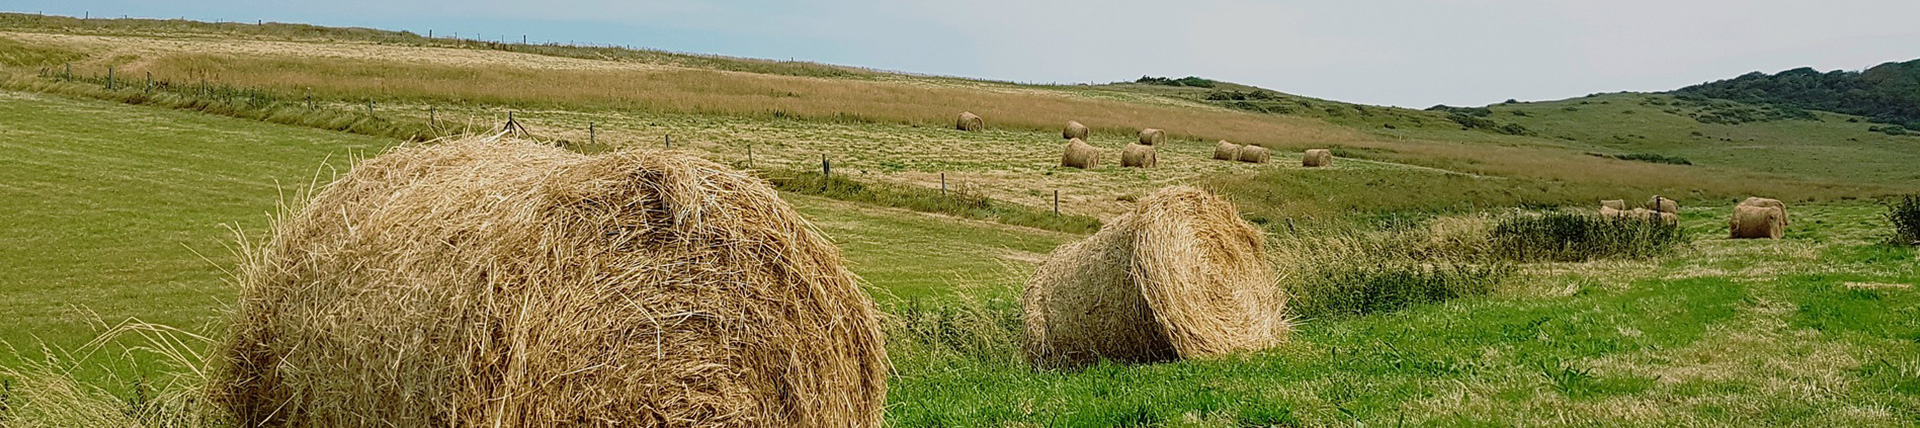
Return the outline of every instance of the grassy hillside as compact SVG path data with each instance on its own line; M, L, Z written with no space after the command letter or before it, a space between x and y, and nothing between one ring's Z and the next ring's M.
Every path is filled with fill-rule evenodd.
M1115 425L1216 426L1437 425L1792 425L1901 426L1920 417L1920 365L1920 262L1912 249L1882 246L1885 231L1874 205L1796 205L1794 227L1785 242L1723 240L1722 207L1689 207L1685 227L1696 243L1673 256L1654 260L1537 264L1483 295L1385 313L1304 319L1289 344L1247 356L1140 366L1103 365L1079 372L1033 372L1017 359L1018 289L1027 271L1048 250L1073 236L794 195L784 196L842 246L892 319L889 345L897 371L891 382L889 421L896 426ZM257 231L281 195L271 183L303 183L319 165L390 144L387 140L112 103L10 94L0 99L0 110L27 119L7 131L8 151L33 155L6 158L4 207L15 207L1 259L17 269L4 280L6 343L29 350L42 339L57 347L76 347L92 337L88 311L110 322L129 316L210 333L219 329L218 312L233 292L218 279L232 257L221 250L229 221ZM150 354L109 349L79 363L73 376L99 388L106 410L117 412L165 376ZM43 378L15 378L11 406L27 413L47 405ZM1378 173L1377 179L1409 173L1399 165L1373 169L1359 165L1326 178ZM1377 207L1383 200L1347 203L1354 207ZM22 367L10 358L0 368Z
M353 160L403 141L494 128L510 113L534 132L582 151L670 147L804 187L825 158L836 177L891 192L910 208L944 186L955 200L988 200L1024 217L1045 216L1056 197L1066 213L1113 216L1153 189L1182 182L1214 189L1269 232L1270 255L1302 318L1288 344L1246 355L1147 365L1099 365L1083 371L1034 371L1019 359L1021 284L1048 252L1080 235L853 202L828 190L781 193L839 246L887 316L890 426L1913 426L1920 416L1920 257L1911 247L1890 245L1882 206L1858 199L1915 189L1920 151L1854 117L1634 94L1432 111L1364 106L1288 95L1227 83L1201 88L1133 84L1053 87L918 76L859 69L617 49L483 43L362 29L135 20L79 20L0 15L0 162L0 307L0 395L0 426L221 426L176 419L152 394L195 394L195 375L171 372L133 336L72 356L106 326L130 317L214 336L235 292L225 282L232 228L261 232L278 205ZM1498 226L1544 212L1583 214L1596 198L1639 200L1656 193L1685 200L1680 243L1637 256L1551 263L1501 257L1492 243L1513 237ZM1092 140L1113 162L1138 126L1166 127L1180 138L1160 147L1160 169L1058 168L1059 124L1070 118L1096 126ZM1793 223L1783 241L1725 240L1728 205L1749 194L1792 200ZM1271 165L1209 161L1217 138L1278 148ZM1299 149L1330 146L1341 156L1332 168L1300 168ZM987 115L989 131L952 131L949 119L962 109Z
M323 183L352 160L374 154L399 141L152 108L0 91L0 116L19 118L0 130L0 189L0 229L0 264L9 267L0 278L0 301L10 308L0 314L0 341L38 359L41 344L65 351L80 348L109 325L132 318L206 334L219 329L219 314L237 292L224 280L237 259L231 250L235 229L259 236L281 201L294 199L317 180ZM983 286L1002 291L1019 282L1019 271L1071 235L866 206L789 194L788 199L838 243L884 305L951 297ZM116 348L89 361L87 376L105 376L100 370L120 367ZM18 364L20 355L0 351L0 367Z
M1716 118L1731 115L1767 118L1762 107L1723 101L1690 101L1669 95L1643 94L1613 94L1551 102L1490 105L1491 117L1522 124L1546 136L1565 142L1569 147L1605 155L1649 154L1682 158L1694 165L1774 172L1806 180L1837 180L1896 184L1909 187L1920 183L1920 152L1920 138L1890 135L1869 131L1875 125L1859 117L1823 112L1804 112L1805 117L1779 117L1732 124Z
M1089 124L1114 151L1140 127L1167 128L1177 139L1170 149L1203 154L1211 142L1220 139L1280 148L1283 161L1304 149L1331 147L1350 157L1543 183L1554 190L1519 201L1535 205L1586 204L1592 194L1615 193L1637 198L1658 193L1693 201L1763 194L1797 201L1888 194L1908 183L1790 175L1735 166L1708 165L1680 166L1597 158L1539 131L1507 133L1518 121L1464 122L1448 113L1364 106L1298 97L1225 83L1213 89L1145 85L1037 86L885 73L787 73L634 54L536 49L532 46L444 42L400 34L291 26L107 20L62 23L17 16L0 28L0 51L33 52L6 69L3 87L144 103L401 138L439 136L436 125L492 126L510 111L520 111L537 130L574 141L585 140L590 121L607 144L652 144L672 135L702 134L703 141L682 140L717 157L743 158L742 142L762 149L763 134L678 126L662 121L683 117L715 118L762 127L812 128L805 137L779 140L784 161L843 155L879 180L933 187L939 174L975 174L982 193L1032 206L1050 206L1052 190L1061 190L1073 213L1109 214L1112 204L1152 186L1088 185L1118 174L1058 183L1034 172L1050 169L1058 149L1057 126L1070 119ZM891 157L837 151L848 146L827 140L879 141L860 134L901 135L920 134L922 139L885 141ZM983 114L994 132L970 135L945 130L960 110ZM1135 183L1160 183L1204 173L1185 168L1177 174L1154 174ZM1219 92L1273 94L1257 101L1218 99ZM116 91L103 89L110 66L124 83ZM976 154L1009 147L1026 151L982 158ZM155 89L145 87L147 72L155 76ZM1200 169L1243 171L1247 169L1207 166ZM872 131L837 134L848 127ZM327 118L309 120L303 109Z

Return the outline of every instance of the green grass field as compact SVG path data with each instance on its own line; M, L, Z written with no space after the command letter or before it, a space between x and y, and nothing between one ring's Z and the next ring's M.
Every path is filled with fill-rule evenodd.
M1915 190L1920 138L1886 136L1839 115L1739 124L1705 124L1668 96L1624 94L1490 106L1489 121L1525 126L1532 136L1463 129L1444 113L1374 107L1288 96L1286 113L1245 113L1205 100L1207 90L1133 85L1046 87L904 76L825 66L579 49L444 46L395 34L280 26L203 28L176 22L49 24L0 23L34 31L0 36L0 137L0 337L0 426L224 426L152 406L156 396L193 397L199 377L147 349L155 335L100 336L132 319L216 338L237 292L227 281L238 230L258 240L282 204L436 119L485 127L511 110L543 135L579 143L593 123L596 150L663 145L725 163L784 177L833 159L836 177L931 192L941 181L1027 219L997 222L919 202L861 203L831 192L781 194L839 246L885 314L892 362L887 419L895 427L1054 426L1920 426L1920 254L1887 242L1892 231L1875 196ZM1022 284L1047 253L1082 236L1042 218L1057 189L1066 213L1109 218L1159 186L1191 183L1222 193L1269 233L1284 284L1307 298L1412 280L1483 288L1453 296L1302 318L1289 342L1259 353L1152 365L1100 365L1077 371L1033 371L1020 358ZM428 52L444 76L381 102L378 117L360 115L360 98L380 90L338 86L313 109L95 88L93 81L46 78L28 69L56 60L120 64L157 51L186 68L205 65L172 57L171 42L203 47L230 39L233 49L267 48L296 65L359 48ZM836 97L881 84L934 89L1022 112L1052 106L1145 109L1128 120L1205 119L1234 136L1274 131L1275 163L1260 165L1207 161L1212 145L1194 133L1160 147L1162 168L1075 170L1055 166L1060 141L1048 125L1024 123L965 134L915 112L947 110L945 97L922 97L896 118ZM1684 243L1652 256L1571 263L1492 260L1473 254L1493 238L1484 230L1511 216L1551 212L1589 213L1595 199L1640 199L1657 192L1684 199ZM606 77L678 66L752 74L803 93L733 94L794 99L806 114L772 113L704 98L739 88L722 81L677 101L702 108L648 107L649 93L609 101L559 84L548 92L491 94L495 102L448 102L433 89L515 79L510 73L461 79L460 61L494 61L508 52L521 61ZM1789 198L1794 223L1781 241L1726 240L1729 205L1751 193ZM1334 168L1302 169L1295 150L1311 146L1341 150ZM272 81L305 66L263 72L240 56L222 56L238 77ZM1113 127L1097 129L1091 143L1116 152L1131 136ZM131 56L87 56L44 45L67 39L79 50L127 49ZM1631 153L1686 158L1693 166L1607 158ZM826 114L836 106L869 110L870 116ZM205 341L185 338L186 350L204 351ZM628 55L601 64L588 54Z

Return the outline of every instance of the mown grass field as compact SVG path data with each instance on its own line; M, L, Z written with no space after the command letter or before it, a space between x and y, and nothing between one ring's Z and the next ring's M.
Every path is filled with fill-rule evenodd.
M490 128L510 110L541 135L580 143L594 123L593 149L660 147L671 134L675 149L774 175L814 169L826 153L840 178L935 188L940 184L1042 212L1060 189L1064 212L1107 216L1163 184L1194 183L1225 195L1268 232L1287 285L1303 291L1332 280L1390 283L1372 272L1443 282L1463 279L1482 290L1385 309L1302 318L1289 343L1249 355L1151 365L1101 365L1080 371L1033 371L1019 359L1021 285L1050 250L1081 235L792 193L781 195L839 245L887 316L892 376L886 417L891 426L1920 426L1920 257L1913 248L1886 244L1890 229L1872 196L1915 189L1905 139L1875 139L1844 118L1707 126L1628 96L1492 107L1495 120L1524 124L1539 135L1518 136L1459 129L1443 115L1407 110L1371 111L1329 101L1299 115L1252 114L1192 101L1191 91L1137 86L1056 88L903 76L859 70L665 56L596 60L568 51L536 55L366 40L330 43L305 32L260 36L106 27L0 35L0 114L0 308L0 382L0 426L163 426L126 418L157 392L192 394L196 377L137 347L148 342L134 335L88 347L107 327L131 318L216 337L235 292L223 270L235 264L233 229L262 232L280 205L358 159L403 141L392 130L425 129L433 119ZM1686 200L1682 227L1690 242L1651 258L1549 263L1492 261L1422 253L1485 244L1487 226L1519 213L1586 210L1596 198L1640 200L1655 191ZM949 130L948 112L974 102L1034 109L1092 109L1125 125L1097 126L1093 144L1117 153L1136 121L1197 123L1202 130L1161 147L1163 168L1075 170L1056 167L1059 140L1052 115L972 134ZM68 60L140 71L218 66L222 84L258 86L293 101L317 75L337 74L343 84L322 90L317 109L161 98L40 76L35 68ZM674 102L641 92L610 98L559 87L461 95L456 89L526 81L532 75L472 73L499 65L553 68L598 78L705 82ZM1748 193L1792 199L1793 222L1784 241L1725 240L1727 206ZM1252 133L1282 149L1271 165L1206 161L1215 130ZM62 404L46 385L80 388L98 419L47 417L42 411ZM1325 144L1347 153L1330 169L1300 169L1292 150ZM891 95L845 82L915 91L912 109L891 109L842 100ZM1654 153L1689 158L1692 167L1600 158L1588 154ZM766 97L793 98L780 114L745 107ZM365 57L364 49L423 54L404 61ZM354 116L369 94L383 94L374 116ZM1795 163L1807 155L1856 169ZM1439 275L1435 267L1486 267Z

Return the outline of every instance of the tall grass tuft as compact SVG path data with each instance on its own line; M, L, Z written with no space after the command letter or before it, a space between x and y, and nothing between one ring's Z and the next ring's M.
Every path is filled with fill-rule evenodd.
M1517 270L1505 260L1485 258L1489 219L1480 217L1437 218L1423 223L1396 222L1378 230L1338 229L1316 235L1281 234L1273 245L1275 259L1291 297L1288 306L1294 317L1305 319L1353 316L1396 311L1419 305L1487 294Z
M1071 233L1091 233L1099 229L1101 222L1092 216L1060 214L992 199L964 187L945 191L908 185L884 183L864 183L837 175L824 175L818 172L775 172L767 175L778 190L783 191L940 214Z
M15 366L0 366L0 379L4 379L4 392L0 392L0 427L17 428L181 428L234 426L225 413L205 400L206 369L199 351L209 343L208 339L172 327L129 321L111 329L71 354L43 349L44 359L27 359ZM148 356L169 369L160 375L121 380L130 384L126 391L114 391L102 385L79 381L73 373L81 362L115 344L124 344L128 338L133 343L126 347L125 357Z
M1914 245L1920 245L1920 195L1906 195L1889 204L1884 217L1893 225L1893 239L1897 244Z
M1689 240L1678 225L1643 219L1627 218L1607 218L1586 214L1550 213L1543 215L1517 215L1503 220L1492 229L1490 239L1492 254L1501 259L1524 262L1580 262L1604 259L1643 259L1669 254Z

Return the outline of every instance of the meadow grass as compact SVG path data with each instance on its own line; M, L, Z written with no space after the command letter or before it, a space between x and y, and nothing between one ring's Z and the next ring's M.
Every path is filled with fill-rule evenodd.
M1142 366L1101 365L1077 372L1033 371L1017 359L1019 284L1046 252L1075 236L787 193L785 197L842 247L887 314L896 375L891 379L889 421L893 426L1103 426L1546 425L1795 425L1899 426L1920 417L1920 313L1920 262L1911 248L1884 245L1883 208L1869 204L1795 205L1795 223L1784 241L1725 241L1722 207L1688 207L1683 231L1709 239L1652 261L1611 261L1522 265L1489 289L1347 315L1306 318L1288 344L1250 355ZM280 197L270 182L308 180L330 152L372 150L391 141L109 103L9 94L0 105L30 119L3 132L38 160L11 156L5 206L41 213L3 236L38 240L9 243L0 256L26 276L10 276L0 300L28 310L6 314L7 336L7 343L28 348L44 340L57 349L81 348L100 331L81 320L89 310L106 319L133 317L209 331L229 290L218 269L179 247L184 242L218 262L227 222L263 222ZM113 373L77 371L22 384L21 375L41 374L18 358L0 363L13 378L11 426L32 426L30 409L94 409L142 414L137 403L194 389L190 381L169 382L151 354L108 352L90 361L56 360L73 367L147 367ZM1411 226L1388 221L1370 233L1426 239L1383 239L1355 249L1417 261L1458 260L1499 217L1439 216ZM128 426L126 418L62 419L58 425ZM153 278L176 278L172 285L156 286ZM171 257L178 263L142 264Z
M952 189L931 189L922 187L880 183L863 183L841 176L828 176L813 171L799 172L766 172L775 188L785 192L822 196L842 200L874 205L909 209L916 211L952 215L960 217L1079 234L1089 234L1099 229L1101 222L1096 218L1084 215L1062 214L1049 211L995 201L963 187Z
M1610 218L1581 213L1556 212L1542 215L1516 215L1501 220L1492 230L1489 237L1491 243L1490 254L1501 259L1526 262L1544 261L1563 262L1580 262L1610 258L1643 259L1670 254L1690 240L1678 224L1668 224L1656 219L1628 218Z
M1589 156L1553 139L1453 130L1434 124L1399 130L1357 127L1365 121L1343 124L1324 117L1243 112L1190 99L1114 88L1033 86L897 75L875 79L840 79L735 72L704 68L598 60L549 61L549 56L504 52L491 57L471 57L468 49L376 46L396 50L376 56L356 56L320 42L273 42L241 39L221 40L124 35L100 36L15 32L4 35L32 46L52 46L90 54L76 65L83 75L101 75L111 65L128 74L149 72L166 82L208 81L296 100L311 94L327 103L351 106L364 103L491 107L523 110L614 111L633 113L711 115L918 127L948 127L960 110L985 115L990 129L1036 136L1054 135L1068 119L1090 124L1097 134L1128 135L1142 127L1166 128L1174 139L1192 144L1226 140L1291 151L1332 147L1349 156L1485 175L1613 187L1624 193L1672 195L1688 202L1766 194L1794 201L1876 196L1894 192L1884 180L1870 182L1818 177L1796 177L1731 167L1666 165ZM1341 104L1341 109L1405 113L1409 120L1423 120L1424 114Z

